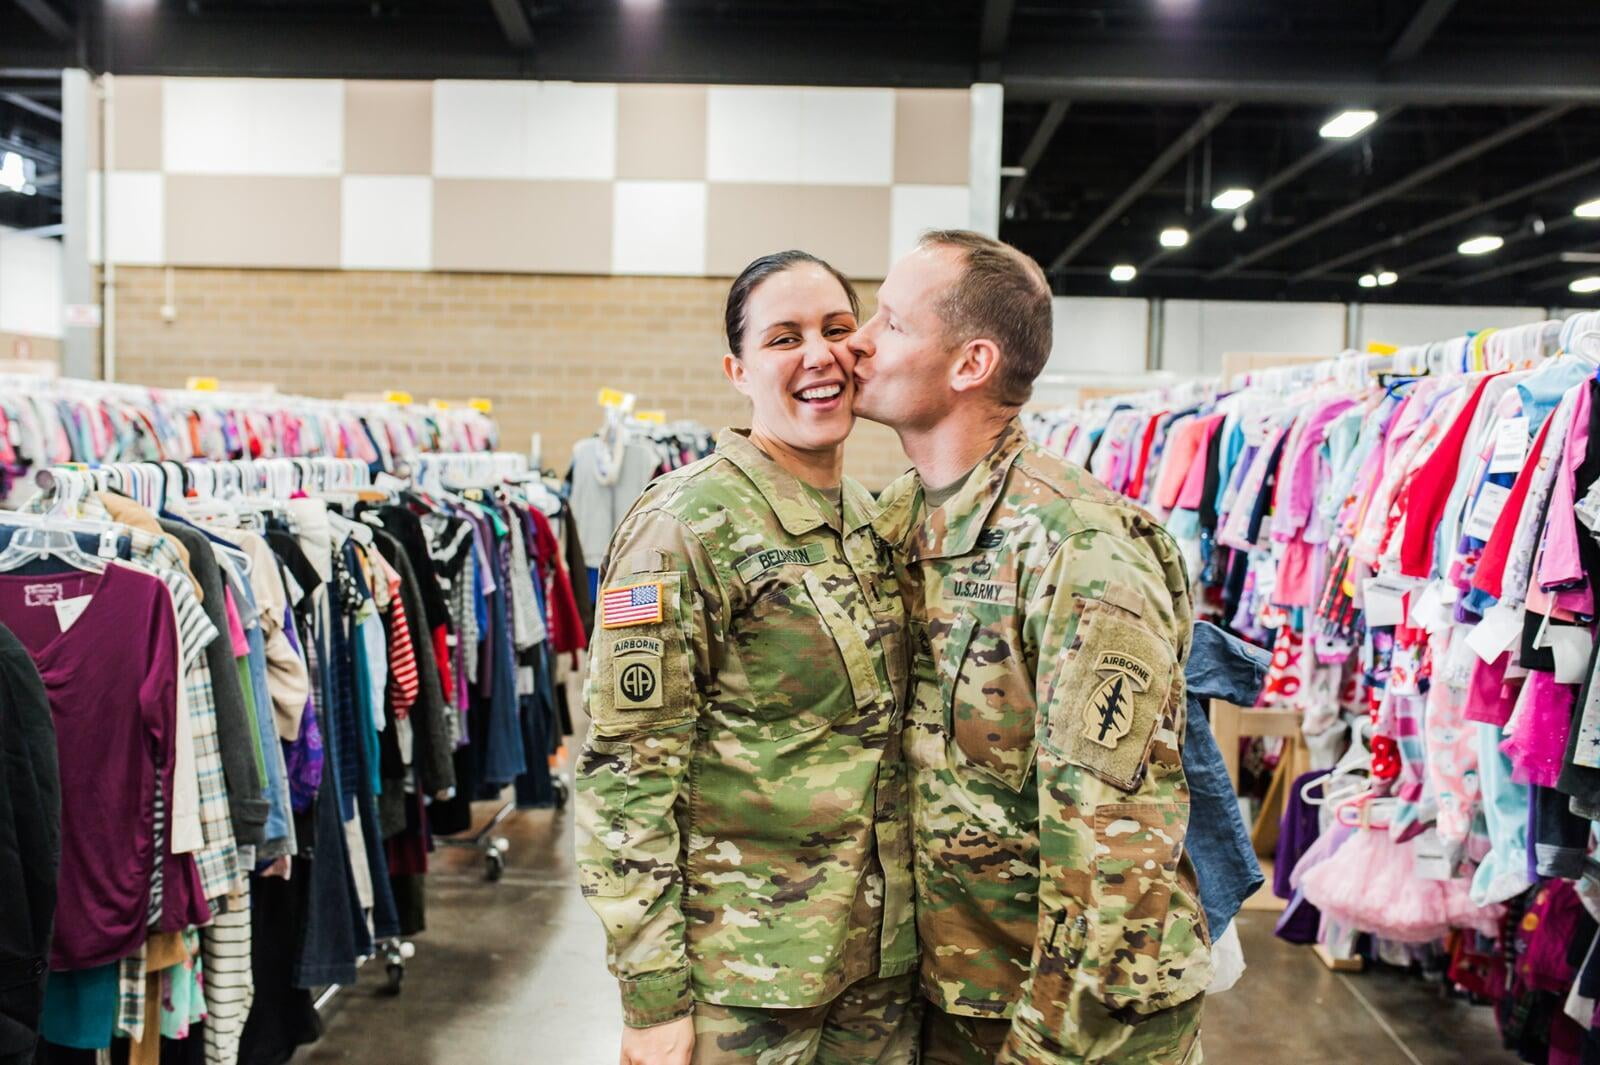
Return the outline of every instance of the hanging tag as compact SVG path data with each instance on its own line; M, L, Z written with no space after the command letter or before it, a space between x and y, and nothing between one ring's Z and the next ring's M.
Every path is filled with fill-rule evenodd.
M118 557L117 542L118 538L115 530L106 530L100 535L97 551L99 557L110 559Z
M1555 664L1554 674L1557 684L1582 684L1587 678L1589 661L1593 648L1593 638L1588 629L1583 627L1549 625L1544 635L1544 643L1552 650Z
M1408 623L1413 627L1423 629L1430 633L1436 633L1449 626L1452 620L1452 612L1446 602L1442 591L1442 587L1453 587L1440 580L1435 580L1427 585L1420 594L1414 597L1411 604Z
M1522 632L1524 611L1522 607L1512 608L1498 603L1487 611L1480 622L1467 635L1467 643L1484 662L1492 663L1503 653L1509 649Z
M1529 419L1523 416L1501 420L1497 428L1494 451L1488 470L1490 474L1519 472L1525 461L1529 444Z
M53 604L59 627L62 632L67 631L78 619L92 600L93 595L86 595L59 600Z
M1418 879L1425 880L1441 881L1450 879L1452 874L1452 863L1446 847L1435 827L1430 827L1412 840L1414 874Z
M1481 487L1470 518L1464 529L1467 536L1486 542L1492 534L1495 524L1511 493L1511 489L1505 486L1486 481Z
M1382 627L1403 624L1406 618L1406 597L1410 587L1388 577L1380 576L1367 579L1363 586L1363 606L1368 627Z

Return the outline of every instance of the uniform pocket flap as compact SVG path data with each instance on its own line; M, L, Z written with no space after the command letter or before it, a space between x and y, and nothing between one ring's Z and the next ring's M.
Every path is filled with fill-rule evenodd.
M859 628L840 604L828 595L815 571L807 570L804 575L804 584L825 626L836 644L844 662L851 685L855 709L863 709L874 704L882 696L871 653ZM806 663L797 663L803 669Z

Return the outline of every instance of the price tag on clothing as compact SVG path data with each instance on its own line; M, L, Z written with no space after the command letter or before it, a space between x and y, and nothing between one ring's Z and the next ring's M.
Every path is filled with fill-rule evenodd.
M1501 420L1497 427L1493 454L1488 470L1490 474L1519 472L1525 461L1529 444L1529 419L1523 416Z
M1471 516L1464 530L1467 536L1487 542L1512 490L1505 486L1486 481L1481 487Z
M1429 583L1419 595L1413 597L1409 614L1409 623L1412 627L1423 629L1430 633L1436 633L1451 625L1452 612L1445 597L1445 588L1454 594L1455 588L1442 580L1436 580Z
M113 530L106 530L101 534L97 548L98 556L104 558L116 558L118 553L117 548L117 533Z
M65 633L78 620L92 599L93 595L85 595L56 601L53 605L61 631Z
M1449 850L1435 828L1430 827L1412 840L1414 871L1418 879L1441 881L1451 879L1454 862Z
M1365 580L1363 587L1363 607L1366 613L1366 622L1369 628L1404 624L1407 614L1406 597L1411 587L1391 577L1379 576Z
M1524 610L1520 607L1513 608L1502 604L1496 604L1485 613L1482 619L1467 636L1467 643L1484 662L1493 662L1512 645L1522 632Z

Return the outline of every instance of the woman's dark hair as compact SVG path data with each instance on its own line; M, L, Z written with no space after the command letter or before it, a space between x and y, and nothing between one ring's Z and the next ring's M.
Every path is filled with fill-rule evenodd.
M859 296L849 279L832 265L812 254L801 250L786 250L761 257L750 263L733 282L730 288L725 308L725 326L730 352L737 356L742 355L742 344L746 321L746 308L751 293L768 278L801 264L814 264L826 270L838 281L848 297L852 313L859 316L860 310Z

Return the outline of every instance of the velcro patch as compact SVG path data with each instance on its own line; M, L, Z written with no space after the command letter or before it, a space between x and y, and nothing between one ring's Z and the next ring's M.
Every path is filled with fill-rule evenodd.
M648 582L605 589L602 593L602 626L608 629L643 624L659 623L662 619L663 582Z
M620 710L635 710L656 709L662 707L662 660L659 654L634 654L617 658L615 663L614 680L614 704Z
M771 548L762 550L748 556L735 564L735 569L741 580L748 584L767 572L780 566L791 565L813 566L826 560L827 548L819 543L813 543L799 548Z
M1082 611L1078 624L1076 649L1064 658L1050 700L1048 743L1069 760L1126 792L1138 788L1155 734L1164 716L1177 660L1171 645L1142 621L1105 602L1080 600Z

